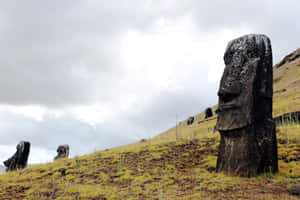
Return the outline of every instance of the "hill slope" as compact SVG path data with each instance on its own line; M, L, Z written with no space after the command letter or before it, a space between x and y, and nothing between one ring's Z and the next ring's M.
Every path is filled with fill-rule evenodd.
M287 190L291 184L300 182L300 125L286 122L282 126L277 127L279 163L280 172L276 175L264 174L255 178L243 178L227 176L221 173L215 173L214 168L216 163L219 134L212 131L216 121L216 117L212 117L206 120L202 119L205 114L201 113L195 116L195 123L188 127L185 121L165 132L151 139L117 148L70 159L62 159L51 163L29 167L25 169L0 175L0 199L89 199L212 199L300 199L288 194ZM274 116L287 112L299 110L300 85L300 57L297 57L299 50L285 58L287 60L274 68Z

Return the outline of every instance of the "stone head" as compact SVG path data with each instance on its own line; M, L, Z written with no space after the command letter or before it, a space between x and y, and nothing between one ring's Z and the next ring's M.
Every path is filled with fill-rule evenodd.
M219 130L230 130L244 127L256 120L255 111L256 113L259 106L256 106L262 98L272 98L272 57L271 44L269 38L264 35L257 35L251 34L236 39L230 42L227 47L224 56L225 67L218 92L219 102L217 128Z
M68 156L69 154L69 145L61 145L57 148L57 152L59 155L63 155L61 154Z
M23 153L29 151L30 146L30 142L24 141L20 141L22 142L19 142L16 148L17 150L17 152L22 152Z

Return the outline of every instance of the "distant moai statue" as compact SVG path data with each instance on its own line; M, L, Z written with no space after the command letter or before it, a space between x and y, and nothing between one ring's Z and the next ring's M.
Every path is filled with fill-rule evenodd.
M224 55L225 69L220 84L218 94L219 98L218 113L216 128L220 133L221 138L216 170L231 174L248 177L251 177L264 172L278 172L277 143L275 129L275 124L272 117L273 79L272 56L271 42L267 36L263 35L249 34L231 41L228 45Z
M17 151L12 157L3 162L6 167L6 171L12 171L18 169L22 169L26 167L30 151L30 142L25 141L21 141L16 147Z
M211 108L209 106L205 111L205 119L206 119L213 116L213 113Z
M63 144L65 145L59 145L57 149L57 151L58 155L53 159L55 160L61 158L69 157L69 145L67 144Z
M189 117L187 121L187 125L192 125L194 122L194 116L190 116L192 117Z

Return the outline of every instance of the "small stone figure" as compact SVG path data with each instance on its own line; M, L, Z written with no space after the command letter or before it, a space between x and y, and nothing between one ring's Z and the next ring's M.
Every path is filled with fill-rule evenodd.
M58 155L53 159L55 160L61 158L69 157L69 145L67 144L63 144L65 145L60 145L57 149L57 151Z
M216 128L220 133L221 138L217 163L216 171L222 171L226 173L249 177L265 172L278 172L277 145L275 130L275 124L272 118L273 77L272 58L272 52L270 40L267 36L251 34L241 37L229 42L224 56L225 68L220 84L218 94L219 98L218 113Z
M206 119L213 116L213 113L211 108L210 107L206 109L205 112L205 119Z
M21 141L16 147L17 151L12 157L7 160L3 162L6 167L6 171L12 171L17 169L21 169L26 168L29 155L30 149L30 142L25 141Z
M192 117L189 117L187 121L187 125L192 125L194 121L194 116L190 116Z

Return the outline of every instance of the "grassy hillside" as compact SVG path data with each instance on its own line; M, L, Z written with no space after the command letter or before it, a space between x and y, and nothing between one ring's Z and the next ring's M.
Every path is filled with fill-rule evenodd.
M289 56L284 59L288 61L283 65L275 65L274 70L274 76L273 78L274 82L274 86L273 91L274 89L273 112L273 116L277 116L288 112L295 111L300 111L300 56L300 49L298 49ZM293 60L296 56L298 59Z
M204 113L195 116L195 123L188 127L185 121L151 139L132 144L71 159L62 159L51 163L33 166L25 169L0 175L0 199L65 199L92 199L96 200L111 199L231 199L300 199L288 194L287 190L291 185L300 181L300 125L287 122L276 129L278 138L279 174L264 174L255 178L244 178L227 176L221 173L215 173L219 134L213 130L216 120L215 116L204 121ZM300 110L299 104L300 92L300 58L295 60L287 58L287 62L280 66L274 68L274 116L293 111Z

